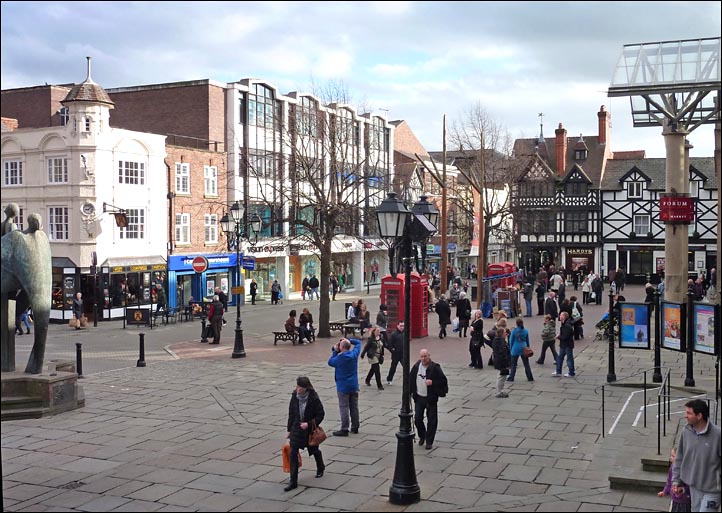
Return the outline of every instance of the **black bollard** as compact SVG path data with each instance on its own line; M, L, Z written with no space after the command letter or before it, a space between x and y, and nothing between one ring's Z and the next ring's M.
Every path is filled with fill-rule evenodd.
M694 307L694 292L692 287L689 286L687 296L686 321L687 334L686 332L686 375L684 385L687 387L695 387L695 381L693 375L693 362L694 356L692 340L694 329L693 321Z
M661 338L662 334L661 317L661 304L660 297L661 295L658 288L654 292L654 320L655 324L654 357L654 371L652 381L655 383L662 383L663 380L661 372Z
M616 382L616 379L614 353L614 324L615 320L614 311L614 287L610 286L609 297L609 321L608 338L609 342L608 347L608 366L607 383Z
M146 365L145 361L144 338L144 333L139 333L139 352L140 350L139 359L137 362L137 367L145 367Z
M201 321L202 329L201 339L200 343L207 343L208 341L206 334L206 319L202 317Z
M84 378L82 368L82 343L76 343L76 371L78 375L78 378Z

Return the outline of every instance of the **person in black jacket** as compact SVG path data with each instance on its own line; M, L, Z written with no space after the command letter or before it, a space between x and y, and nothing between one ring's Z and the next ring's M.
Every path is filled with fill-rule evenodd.
M299 468L298 455L299 449L308 448L308 453L315 458L317 469L316 478L322 477L325 470L322 454L318 446L308 446L309 436L313 428L313 422L317 427L324 420L325 412L321 401L307 376L299 376L296 382L296 387L290 399L286 438L290 440L291 449L290 454L290 481L283 491L289 491L298 487L298 474Z
M422 349L419 354L419 359L410 370L410 389L415 405L414 421L419 437L418 445L424 445L427 450L432 449L438 425L438 416L437 405L439 397L445 397L448 390L448 381L439 364L432 361L428 349ZM423 425L424 411L426 412L427 426Z
M552 375L556 377L561 376L562 369L562 365L565 355L567 358L568 372L564 374L564 377L575 377L574 357L573 352L574 347L573 328L569 315L566 311L561 313L559 318L561 322L560 334L556 337L560 342L560 349L556 364L556 370Z
M544 304L544 315L548 314L552 316L555 320L559 318L559 312L557 304L555 300L556 295L553 291L548 293L549 295Z
M537 315L544 315L544 297L546 293L546 287L541 283L537 281L537 285L535 289L537 300L538 311Z
M494 330L494 336L492 341L493 359L493 364L495 369L499 370L499 374L496 385L497 391L496 398L504 398L508 397L508 393L503 391L504 385L509 374L510 360L509 355L510 353L508 344L506 341L506 331L502 326Z
M391 355L391 362L387 377L387 385L391 385L397 367L403 358L404 346L404 321L399 321L397 325L397 329L390 335L388 348Z
M438 316L440 329L439 336L440 339L447 337L446 327L451 323L451 309L448 302L446 300L446 295L442 294L439 300L436 305L435 310Z
M463 290L459 295L459 299L456 303L456 315L459 320L459 337L467 337L467 331L471 317L471 304Z
M471 360L469 366L478 369L483 369L483 359L481 353L481 349L484 343L483 322L481 310L476 310L473 321L471 324L471 335L469 344L470 360Z

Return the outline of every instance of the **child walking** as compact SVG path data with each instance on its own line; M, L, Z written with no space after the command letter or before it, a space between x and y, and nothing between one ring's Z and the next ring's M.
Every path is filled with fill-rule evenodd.
M685 483L681 483L682 492L680 494L676 495L672 489L672 467L676 457L676 450L674 447L671 451L670 460L670 467L667 481L663 490L657 493L659 497L671 495L671 503L669 511L676 512L691 512L691 498L689 486Z

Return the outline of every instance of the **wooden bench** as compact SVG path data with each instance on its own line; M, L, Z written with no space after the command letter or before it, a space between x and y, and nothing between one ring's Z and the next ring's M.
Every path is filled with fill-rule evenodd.
M295 346L298 339L298 333L296 332L278 331L274 331L274 345L277 345L277 341L291 341L293 346Z

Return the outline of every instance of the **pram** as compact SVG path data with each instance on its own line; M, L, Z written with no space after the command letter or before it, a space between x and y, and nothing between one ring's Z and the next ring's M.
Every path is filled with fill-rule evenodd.
M595 340L608 340L609 322L609 312L605 312L599 322L595 326L597 330L595 336ZM615 319L615 324L614 328L615 330L615 334L618 333L618 324Z

